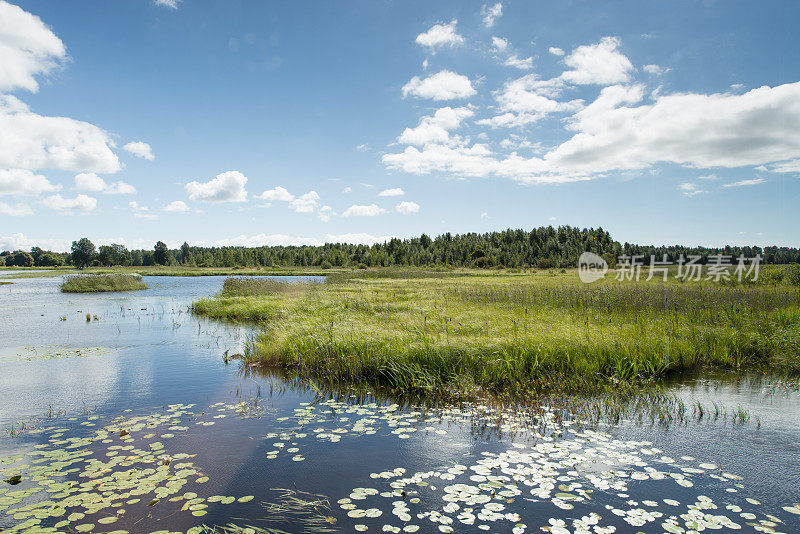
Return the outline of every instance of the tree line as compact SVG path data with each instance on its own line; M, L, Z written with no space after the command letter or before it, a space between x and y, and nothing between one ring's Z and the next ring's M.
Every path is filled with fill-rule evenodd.
M698 255L705 264L710 256L722 254L732 257L734 262L741 255L750 258L760 255L763 263L779 264L800 263L800 249L787 247L727 246L716 248L679 246L653 246L617 242L602 228L579 229L568 226L555 227L549 226L530 230L516 229L487 233L445 234L432 238L425 234L411 239L395 239L371 245L332 243L319 246L203 247L183 244L179 249L171 249L161 240L151 249L130 250L119 244L96 246L86 237L73 242L70 253L49 252L35 246L31 251L2 252L0 263L7 266L38 266L51 267L70 265L79 268L91 266L133 266L178 265L190 267L312 267L327 268L338 267L441 266L487 268L559 268L575 266L581 253L588 251L604 256L611 264L622 255L643 257L646 264L652 255L659 261L675 262L681 256Z

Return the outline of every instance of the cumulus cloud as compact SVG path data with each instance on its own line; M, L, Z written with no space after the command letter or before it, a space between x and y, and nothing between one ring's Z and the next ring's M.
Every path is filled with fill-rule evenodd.
M508 48L509 44L508 40L500 37L492 36L492 43L494 48L498 51L503 52Z
M319 205L320 197L318 193L312 190L300 196L295 198L289 202L289 206L297 213L313 213Z
M395 211L401 214L406 215L415 213L419 213L420 208L419 204L409 201L402 201L395 206Z
M427 99L431 99L439 101L447 100L469 98L477 93L468 77L446 70L442 71L423 79L416 76L403 86L402 91L404 97L411 95Z
M632 64L628 58L617 49L621 44L619 39L614 37L605 37L597 44L578 46L570 55L565 58L564 62L572 70L565 71L561 76L564 80L576 84L587 84L608 85L626 82L630 81L630 74L634 69Z
M450 135L449 131L458 128L463 120L473 116L474 112L470 109L465 107L452 108L448 106L437 110L433 116L426 116L421 119L418 126L414 128L406 128L398 138L398 142L404 144L408 144L420 146L436 142L441 143L447 143L450 139Z
M280 186L275 187L275 188L265 191L256 197L256 198L270 202L274 201L291 202L295 197L288 190Z
M336 215L331 207L332 206L325 205L320 207L317 211L317 218L323 222L328 222L332 216Z
M527 70L533 68L533 57L520 58L516 55L511 55L504 60L503 64L506 66L513 67L522 70Z
M541 80L533 73L504 83L503 89L494 92L494 97L498 104L500 113L494 117L477 120L477 124L495 127L518 127L538 121L551 114L576 111L584 105L582 100L559 101L558 99L565 87L564 82L558 78L546 80Z
M346 217L357 216L361 216L370 217L379 215L388 211L373 203L369 205L352 205L343 212L342 216Z
M172 9L177 10L181 0L153 0L153 4L157 6L164 7Z
M732 183L724 184L723 187L728 188L746 187L761 184L766 182L766 179L762 178L757 178L753 179L748 179L737 181Z
M137 191L133 186L125 182L121 181L114 182L109 184L95 173L80 173L74 177L76 189L94 192L101 192L105 194L133 194Z
M154 160L154 155L151 148L149 144L144 142L129 142L123 146L123 149L137 157L145 159L149 161Z
M378 195L382 197L388 197L401 196L405 194L404 189L397 187L399 188L392 188L381 191Z
M0 169L0 196L4 195L21 196L38 196L44 193L59 191L62 186L52 184L46 177L23 169Z
M18 202L12 205L0 202L0 215L7 216L16 217L29 216L34 214L33 210L28 205L21 202Z
M63 212L86 212L93 211L97 206L97 199L83 194L79 194L73 198L64 198L59 193L45 198L42 202L47 207L51 209Z
M650 74L657 75L661 75L669 71L669 69L661 67L658 65L653 64L643 65L642 69L646 72Z
M219 174L211 180L203 183L195 181L189 182L185 186L191 200L198 200L210 202L245 202L247 199L247 192L245 186L247 182L247 178L241 173L237 171L228 171Z
M171 202L164 206L163 210L167 212L178 213L187 213L191 211L189 207L185 202L178 200Z
M502 3L498 2L493 5L486 5L482 6L481 12L483 25L488 28L492 27L495 23L498 18L502 16Z
M558 47L549 47L548 51L552 54L558 56L564 56L566 52L562 49Z
M240 235L232 238L228 238L215 241L213 245L220 246L244 246L248 247L269 246L320 246L325 242L317 238L293 236L284 234L262 234L264 233L250 236Z
M114 173L121 169L120 163L112 148L114 144L108 133L92 124L65 117L53 117L39 115L30 111L27 105L10 95L0 95L0 130L3 134L3 140L0 144L0 168L11 168L26 169L34 171L42 169L55 169L80 172ZM0 54L0 73L3 66L2 52Z
M593 102L574 114L566 125L573 136L540 157L523 158L515 153L504 156L495 154L483 143L470 144L465 140L449 145L430 143L420 150L410 145L402 153L384 154L383 160L387 167L415 174L438 172L480 177L494 175L508 177L522 182L557 183L590 179L615 171L641 170L659 163L669 163L702 169L764 165L775 165L800 158L800 138L795 133L800 130L800 82L773 87L763 87L741 94L720 93L714 94L679 93L668 95L650 95L652 103L642 103L646 93L643 85L604 87ZM534 113L563 105L552 98L528 98L544 96L528 89L526 84L521 90L504 91L496 97L510 109ZM531 77L525 84L537 82Z
M376 236L365 233L347 233L338 235L330 234L326 234L326 243L345 243L371 245L377 243L384 243L396 236Z
M699 189L697 185L689 182L684 182L679 185L678 189L686 196L692 197L697 195L707 193L707 191Z
M433 50L447 46L450 47L458 46L464 42L464 38L456 32L457 19L449 23L437 24L433 26L427 31L418 35L415 40L415 43Z
M66 57L66 48L60 39L36 16L15 5L0 0L0 91L12 91L21 88L35 93L39 87L35 77L39 75L46 75L61 64Z

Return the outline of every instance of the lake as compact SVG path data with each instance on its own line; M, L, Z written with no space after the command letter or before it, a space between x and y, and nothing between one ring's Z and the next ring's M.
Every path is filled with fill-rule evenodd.
M242 352L252 328L202 319L189 312L191 301L217 293L226 277L145 277L149 289L133 293L61 294L60 277L17 279L1 275L15 283L0 286L0 525L2 532L494 532L609 533L719 531L800 533L800 395L793 387L751 377L685 378L669 386L691 408L698 399L707 409L702 419L662 426L625 421L618 425L589 428L546 411L533 414L472 405L426 408L344 392L331 399L314 386L283 380L271 373L245 368L232 356ZM718 404L718 416L707 408Z

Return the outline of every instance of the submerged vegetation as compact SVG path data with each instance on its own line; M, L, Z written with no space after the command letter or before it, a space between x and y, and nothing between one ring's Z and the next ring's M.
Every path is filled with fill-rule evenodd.
M263 328L251 343L246 358L270 367L283 368L300 378L384 387L395 390L471 395L481 393L520 395L560 392L594 392L656 382L670 373L708 367L742 370L800 371L800 290L791 286L742 285L728 286L707 282L618 282L609 280L590 285L580 284L575 273L489 274L472 271L455 276L437 272L405 278L400 272L392 276L334 276L325 284L295 285L270 281L228 280L219 296L194 303L194 311L211 317L262 322Z
M148 288L139 274L119 274L75 275L66 277L61 286L61 292L78 293L111 292L141 290Z

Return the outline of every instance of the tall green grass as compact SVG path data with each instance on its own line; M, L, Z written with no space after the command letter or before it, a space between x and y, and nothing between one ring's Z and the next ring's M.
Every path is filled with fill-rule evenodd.
M221 295L195 304L195 311L216 317L263 321L262 330L252 343L246 356L265 365L289 369L298 377L344 384L375 385L393 390L471 393L486 391L516 395L557 391L585 392L655 383L674 372L706 368L800 371L800 290L791 287L727 286L712 283L604 282L588 286L577 282L575 272L545 276L497 274L443 277L436 273L430 277L350 279L288 290L249 291L245 285L224 289Z
M61 292L76 293L112 292L125 291L142 290L147 288L140 275L136 274L101 274L99 275L92 274L88 275L75 275L66 277L61 286Z

